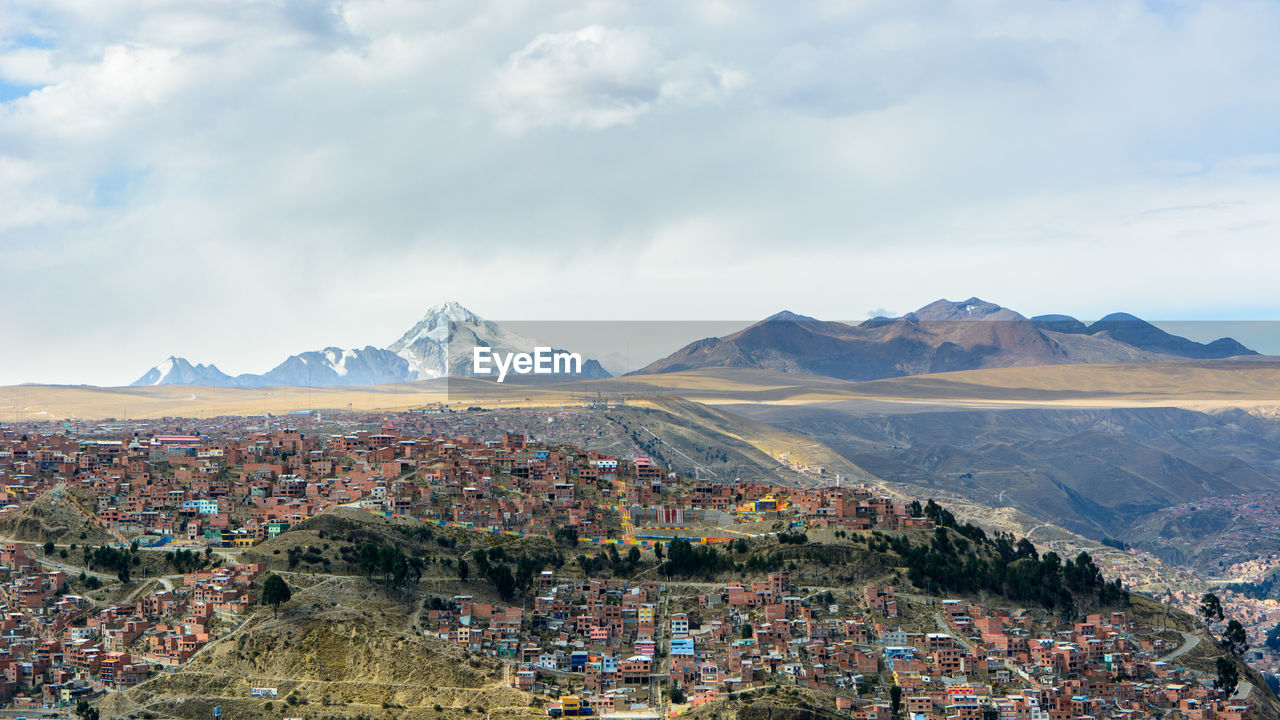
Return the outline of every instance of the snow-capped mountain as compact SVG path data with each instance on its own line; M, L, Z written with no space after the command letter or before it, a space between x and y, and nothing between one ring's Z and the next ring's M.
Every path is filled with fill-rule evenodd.
M241 375L238 379L241 386L363 386L403 382L410 379L408 363L395 352L370 346L360 349L344 349L332 347L291 356L273 369L261 375Z
M456 302L448 302L429 309L422 319L387 348L406 360L413 379L418 380L450 376L471 375L471 354L474 347L488 347L503 351L531 352L537 342L507 331L494 322L484 320Z
M136 386L181 385L212 385L217 386L234 384L234 378L224 373L213 365L194 365L184 358L171 356L152 368L131 385Z
M229 376L210 365L193 365L184 359L172 357L144 374L134 385L174 384L255 387L287 385L316 387L376 385L472 375L472 352L475 347L490 347L496 352L531 352L539 345L536 341L508 331L495 322L485 320L456 302L449 302L430 308L423 318L387 348L368 346L361 349L327 348L291 356L266 373ZM580 376L590 378L610 376L596 360L583 358Z

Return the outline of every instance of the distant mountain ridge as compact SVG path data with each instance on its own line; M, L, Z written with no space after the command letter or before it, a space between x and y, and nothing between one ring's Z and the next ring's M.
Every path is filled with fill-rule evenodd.
M1204 344L1168 333L1128 313L1114 313L1090 325L1066 315L1045 315L1029 319L1007 308L974 297L961 301L939 300L897 318L878 317L858 324L825 321L784 311L724 337L700 339L632 374L648 374L718 367L761 369L812 374L857 381L962 370L1029 365L1223 358L1259 354L1228 337Z
M379 385L472 375L471 356L473 347L484 346L502 352L531 352L539 343L506 330L497 323L485 320L456 302L447 302L430 308L421 320L387 348L369 347L350 349L332 347L292 355L266 373L229 376L213 365L193 364L186 359L172 356L149 370L131 385L136 386L172 385L195 385L241 387L295 386L322 387ZM596 360L584 357L578 377L597 378L611 376Z

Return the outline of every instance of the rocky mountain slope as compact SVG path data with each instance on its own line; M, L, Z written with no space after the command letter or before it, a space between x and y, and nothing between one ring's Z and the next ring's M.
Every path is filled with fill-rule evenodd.
M1258 354L1228 337L1206 344L1171 335L1131 315L1112 314L1089 326L1069 316L1052 315L1029 319L1012 310L975 298L957 302L940 300L898 318L877 318L855 325L816 319L782 311L729 336L696 341L636 372L642 374L673 372L713 367L764 369L826 376L855 381L963 370L1036 365L1167 360L1180 358L1211 359Z

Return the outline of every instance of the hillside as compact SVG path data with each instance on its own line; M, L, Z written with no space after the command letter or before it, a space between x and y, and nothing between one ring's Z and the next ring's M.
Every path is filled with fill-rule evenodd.
M798 594L810 599L816 614L861 608L861 589L868 584L896 586L899 596L898 626L914 632L948 632L968 643L938 613L941 599L962 599L999 613L1029 618L1037 634L1064 630L1086 613L1126 610L1143 625L1132 630L1138 640L1158 639L1187 646L1179 663L1206 674L1223 651L1185 614L1123 591L1103 577L1088 556L1058 557L954 519L946 509L929 503L922 512L944 527L934 530L847 533L830 530L746 538L718 546L672 545L663 558L646 549L636 559L565 562L552 556L594 550L561 548L543 539L428 526L410 518L385 517L348 508L335 509L298 525L245 553L243 560L267 561L293 586L293 596L275 617L269 608L254 608L229 634L198 652L188 663L103 701L106 716L206 718L215 704L227 719L270 717L348 718L545 718L545 700L510 688L511 672L500 660L424 635L442 628L430 624L426 609L448 607L456 595L469 596L480 602L526 607L534 593L548 592L534 583L518 585L511 597L499 596L488 575L462 580L457 569L464 559L480 568L480 551L494 567L514 567L534 557L533 570L551 569L565 588L587 588L582 578L613 582L617 593L626 594L624 582L660 581L662 611L707 617L700 598L711 589L766 579L768 572L788 572ZM837 690L783 686L721 696L693 713L699 718L833 720ZM347 560L362 543L394 549L422 573L393 581ZM547 678L560 693L576 688L572 674L556 670ZM887 698L891 675L882 674L868 683L872 697ZM1254 689L1264 719L1276 718L1273 697ZM275 699L250 697L251 688L276 688ZM1255 689L1262 679L1242 668ZM547 639L534 625L530 639Z
M953 410L907 413L856 413L834 408L752 406L738 409L754 419L811 437L879 477L915 493L949 492L988 507L1012 506L1036 518L1094 538L1119 538L1174 562L1186 559L1170 551L1168 540L1177 528L1203 544L1203 561L1235 560L1249 548L1216 542L1230 528L1247 537L1242 525L1249 517L1233 520L1219 512L1205 513L1220 524L1172 525L1155 520L1165 509L1210 498L1251 495L1280 489L1279 422L1236 410L1212 414L1174 408Z
M41 544L51 542L61 545L72 543L84 545L100 545L115 542L116 538L94 522L82 514L70 497L64 483L44 492L15 512L0 514L0 538Z
M506 686L500 662L469 654L454 645L423 637L415 627L422 599L415 594L389 594L361 579L315 578L308 587L297 583L293 599L281 608L278 619L267 609L259 610L230 635L206 647L177 671L160 675L108 700L107 712L126 713L152 712L164 716L207 720L214 705L221 705L226 720L299 715L344 718L383 716L391 709L398 718L464 718L474 710L501 718L533 717L540 714L530 707L530 696ZM271 687L278 691L277 699L250 697L250 688Z

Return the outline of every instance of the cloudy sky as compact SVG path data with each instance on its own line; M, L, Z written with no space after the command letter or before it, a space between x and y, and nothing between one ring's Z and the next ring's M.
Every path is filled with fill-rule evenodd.
M1280 319L1280 4L1270 2L829 0L809 3L423 0L7 0L0 12L0 382L128 383L169 353L216 364L227 372L264 371L292 352L329 345L387 345L433 304L452 298L494 319L755 319L784 308L828 319L861 319L871 310L906 311L938 298L979 296L1028 313L1065 312L1088 318L1119 309L1158 319Z

